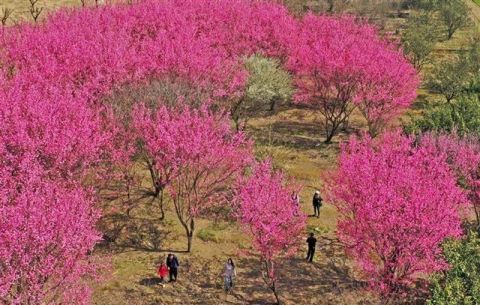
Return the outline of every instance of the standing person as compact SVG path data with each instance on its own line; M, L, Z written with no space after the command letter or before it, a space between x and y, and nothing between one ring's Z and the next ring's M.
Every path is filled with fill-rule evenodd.
M162 262L158 268L157 272L159 277L160 277L160 283L161 283L163 287L165 284L164 285L167 276L169 272L168 268L165 262Z
M167 259L166 264L168 268L169 272L169 278L170 282L176 282L178 274L178 270L179 264L177 257L173 254L169 253Z
M232 259L230 258L229 258L226 263L224 267L224 273L223 271L224 281L224 288L226 293L229 293L232 289L234 285L234 280L236 276L236 270L235 265Z
M313 262L314 252L315 254L315 248L317 240L314 236L314 233L310 233L310 235L307 239L306 241L308 245L307 257L307 261L309 262Z
M318 219L319 218L320 212L320 208L322 204L322 200L323 200L320 195L320 192L317 190L314 195L312 201L314 209L314 217L315 215Z
M297 208L300 204L300 198L298 194L298 192L297 194L294 190L291 195L292 202L293 200L297 206Z
M294 214L296 216L298 216L298 211L300 211L300 198L298 193L292 190L291 199L294 203L296 206L296 208Z

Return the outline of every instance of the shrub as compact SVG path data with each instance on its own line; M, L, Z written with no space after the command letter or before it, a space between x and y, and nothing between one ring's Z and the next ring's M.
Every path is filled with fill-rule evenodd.
M468 134L474 134L480 136L480 102L477 96L468 96L460 98L449 103L439 103L428 105L420 117L413 117L410 123L405 126L406 132L418 134L426 132L443 132L450 133L455 131L459 136L464 136Z
M427 303L429 305L471 305L480 304L480 239L477 232L470 232L463 240L449 240L442 245L444 258L450 267L449 270L434 275L431 279L431 296Z
M217 233L210 228L202 228L196 234L198 238L205 242L212 242L217 243L221 240L220 239L217 235Z

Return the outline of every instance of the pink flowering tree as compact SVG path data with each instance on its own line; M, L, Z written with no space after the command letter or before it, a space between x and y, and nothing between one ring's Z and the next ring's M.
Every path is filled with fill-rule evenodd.
M233 182L242 174L245 168L252 161L251 144L242 133L238 133L233 131L227 118L222 114L213 114L203 105L200 109L194 110L185 107L180 110L170 110L165 107L161 107L155 111L151 111L143 107L138 108L135 115L135 126L137 130L142 132L142 136L146 149L153 160L153 164L164 179L162 180L172 201L179 220L186 232L188 242L187 249L191 251L196 218L209 212L213 206L225 204Z
M469 203L475 214L477 227L480 227L480 142L478 137L472 136L459 137L456 133L448 134L429 134L421 135L421 144L436 147L439 154L445 154L447 157L447 161L453 171L456 175L458 185L466 191Z
M296 201L292 199L291 194L293 189L286 185L285 176L280 172L273 171L270 161L265 161L254 166L252 175L240 179L236 196L238 203L237 217L247 233L251 236L254 249L259 253L264 269L264 281L274 294L278 305L280 301L277 288L276 260L280 257L294 254L298 247L298 237L304 232L306 221L306 216L300 209Z
M381 131L387 122L394 118L415 99L418 82L415 70L393 45L381 39L373 26L357 21L352 17L333 17L308 15L299 23L298 38L290 41L291 47L290 56L287 65L295 74L295 82L297 86L296 102L310 107L320 112L324 119L324 125L327 143L331 141L341 125L347 123L350 115L358 106L367 121L370 133L374 135Z
M30 158L26 158L12 170L0 167L0 279L0 303L9 305L32 304L90 304L91 289L88 284L98 271L94 256L90 256L89 252L100 238L99 234L94 227L99 214L92 204L92 196L74 183L64 184L57 182L46 182L40 176L41 171Z
M347 253L355 260L369 281L372 289L387 298L397 296L421 275L427 275L448 267L442 258L440 244L447 238L456 238L462 234L459 211L467 200L463 191L457 185L456 179L446 162L447 154L439 154L437 149L431 145L415 146L412 138L405 137L396 132L386 134L377 140L373 140L368 136L360 140L352 137L348 143L343 145L339 160L339 168L327 179L326 188L329 202L335 205L339 212L338 233L346 248Z

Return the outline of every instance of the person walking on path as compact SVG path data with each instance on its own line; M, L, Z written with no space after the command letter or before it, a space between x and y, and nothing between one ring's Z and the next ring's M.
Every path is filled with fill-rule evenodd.
M224 267L224 273L223 271L224 281L224 289L226 293L229 293L232 289L234 285L234 280L236 276L236 270L235 265L232 259L230 258L229 258L226 263Z
M162 262L158 268L157 272L159 277L160 277L160 283L163 287L165 284L166 278L169 273L168 267L167 266L165 262Z
M173 254L169 253L166 262L169 272L169 278L170 282L176 282L178 275L178 271L179 263L177 257Z
M322 204L323 199L321 198L320 193L318 190L316 190L312 201L314 209L314 217L315 215L318 219L320 215L320 208Z
M293 191L291 195L291 198L293 202L297 205L298 208L300 204L300 198L298 193L294 191Z
M296 206L296 208L294 214L296 216L298 216L298 212L300 209L300 198L298 193L294 191L293 191L291 195L291 199L294 203Z
M315 254L315 248L317 240L314 236L314 233L310 233L310 234L306 241L308 245L307 257L307 261L311 263L312 261L313 263L314 252Z

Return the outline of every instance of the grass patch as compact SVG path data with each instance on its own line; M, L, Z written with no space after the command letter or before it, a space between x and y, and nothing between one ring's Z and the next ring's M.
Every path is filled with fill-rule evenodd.
M480 0L472 0L474 3L480 6Z
M307 231L310 233L321 234L326 234L330 232L330 229L326 227L309 224L307 227Z
M211 242L218 243L222 240L221 239L219 235L218 232L211 228L208 227L200 229L197 233L197 237L201 240L205 242Z

